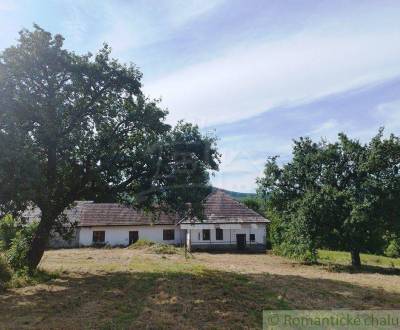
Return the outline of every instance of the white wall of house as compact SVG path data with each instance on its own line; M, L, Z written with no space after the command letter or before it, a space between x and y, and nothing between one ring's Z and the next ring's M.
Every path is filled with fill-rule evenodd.
M80 228L79 239L79 245L84 246L89 246L93 244L93 231L105 231L105 243L113 246L116 245L129 245L129 231L138 231L139 239L144 239L169 244L179 244L184 243L185 236L179 228L179 227L172 225L150 225L146 226L105 226L83 227ZM175 232L175 240L163 240L163 229L173 229Z
M183 229L190 230L191 234L191 245L203 245L208 244L217 245L236 244L236 234L246 234L246 245L259 244L266 244L266 224L220 224L222 225L208 224L184 225L182 223L181 228ZM216 240L216 228L219 228L223 230L223 240ZM210 229L210 240L203 240L203 229ZM250 241L250 234L254 234L255 238L255 241Z

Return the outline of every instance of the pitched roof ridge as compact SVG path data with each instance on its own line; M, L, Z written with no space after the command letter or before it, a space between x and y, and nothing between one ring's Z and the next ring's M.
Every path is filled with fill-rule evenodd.
M220 193L224 196L228 198L230 200L234 202L241 207L250 211L255 215L261 217L265 218L264 217L252 209L248 207L243 203L237 200L231 196L222 189L218 188L215 188L215 191L209 194L208 196L209 196L213 193L219 192Z

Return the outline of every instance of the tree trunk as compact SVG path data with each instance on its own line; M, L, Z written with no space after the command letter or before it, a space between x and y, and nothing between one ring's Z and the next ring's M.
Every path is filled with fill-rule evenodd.
M31 272L36 269L43 255L48 242L49 235L54 223L55 217L54 207L49 202L55 194L56 180L56 171L57 157L56 150L57 152L56 143L51 139L55 136L49 136L49 141L47 149L47 191L47 202L43 208L41 208L42 213L40 222L32 240L30 248L27 255L27 261L29 269ZM49 115L54 123L55 121L54 112L50 111Z
M49 217L42 213L42 216L36 232L34 235L30 248L27 255L27 259L29 270L32 271L36 269L44 253L48 240L51 228L52 221L50 221Z
M357 250L352 250L351 253L351 260L352 266L358 269L361 268L360 252Z

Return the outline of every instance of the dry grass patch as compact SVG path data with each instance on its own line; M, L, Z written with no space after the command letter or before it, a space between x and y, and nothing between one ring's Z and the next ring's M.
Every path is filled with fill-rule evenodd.
M186 260L182 254L161 255L145 249L87 249L47 251L40 267L48 271L59 271L60 277L45 284L10 290L0 296L0 328L22 329L27 328L42 329L62 327L66 329L87 328L113 329L164 328L261 328L262 309L308 308L315 309L346 308L376 308L395 309L400 307L400 284L397 276L377 274L353 274L328 272L321 266L308 266L300 265L279 257L261 254L256 255L195 253L193 258ZM398 288L379 287L392 281Z

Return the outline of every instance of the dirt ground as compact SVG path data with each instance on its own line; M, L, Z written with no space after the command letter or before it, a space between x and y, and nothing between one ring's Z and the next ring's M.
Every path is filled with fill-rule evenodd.
M126 249L75 249L47 251L41 263L41 269L59 274L57 278L45 284L9 290L0 295L0 329L11 329L82 329L129 329L146 328L150 329L169 328L179 329L212 328L262 328L262 309L330 309L337 308L360 309L400 309L400 276L378 268L364 273L351 273L345 269L339 271L326 266L306 266L271 254L195 253L187 260L182 254L162 255L143 250Z

